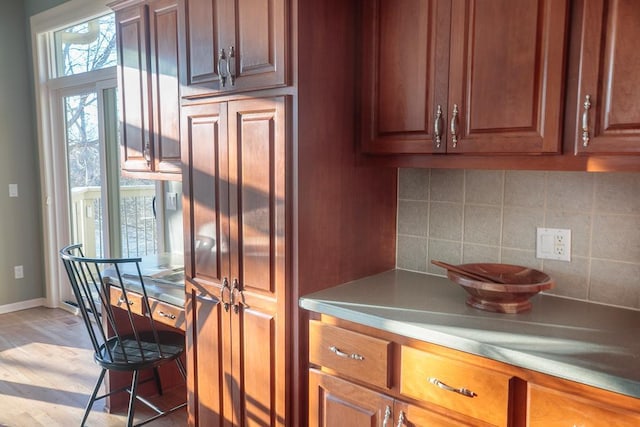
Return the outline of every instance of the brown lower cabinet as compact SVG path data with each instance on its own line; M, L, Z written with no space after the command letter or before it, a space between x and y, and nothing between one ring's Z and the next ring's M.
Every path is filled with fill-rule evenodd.
M309 324L309 426L392 426L396 427L439 426L621 426L628 427L640 425L640 406L637 399L505 364L484 358L329 317L312 314Z

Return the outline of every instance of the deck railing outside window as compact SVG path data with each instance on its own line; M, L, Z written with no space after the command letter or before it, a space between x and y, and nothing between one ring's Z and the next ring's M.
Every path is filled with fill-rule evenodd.
M127 257L149 255L157 252L157 236L156 219L153 213L153 198L155 194L155 187L151 185L121 186L120 214L122 247L122 256ZM97 186L72 188L72 206L71 210L74 241L83 243L85 255L103 257L105 246L102 237L103 216L101 198L101 188Z

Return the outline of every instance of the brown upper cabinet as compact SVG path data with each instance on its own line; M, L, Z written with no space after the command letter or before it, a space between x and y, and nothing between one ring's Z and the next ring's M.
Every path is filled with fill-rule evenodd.
M578 106L575 118L575 152L589 154L609 154L640 153L640 86L637 73L640 68L640 51L637 45L640 35L640 3L630 0L590 0L583 2L579 56L578 92L577 99L572 100Z
M512 154L559 153L561 146L563 89L567 26L567 1L535 0L518 1L498 0L483 2L476 0L408 0L400 2L389 0L362 1L361 122L361 147L363 152L377 154L436 153Z
M233 1L211 0L180 0L180 24L181 64L181 80L184 97L195 97L281 86L285 85L287 76L286 63L287 47L286 0L239 0Z
M181 180L181 170L179 126L180 110L180 88L178 78L178 17L176 0L155 0L143 2L121 2L110 5L115 9L118 41L118 76L121 128L121 167L125 175L139 178Z

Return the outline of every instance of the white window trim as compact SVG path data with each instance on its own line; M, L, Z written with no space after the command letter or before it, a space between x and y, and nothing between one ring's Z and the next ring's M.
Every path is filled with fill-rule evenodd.
M54 88L49 87L48 80L52 70L51 52L48 33L102 15L111 11L106 5L106 0L71 0L58 6L31 17L30 21L34 72L34 88L36 107L41 193L43 226L45 281L45 307L61 307L59 285L66 282L66 275L59 261L58 252L63 241L69 234L69 230L61 229L57 224L66 223L67 207L56 206L56 201L60 199L58 195L60 191L66 191L66 187L56 188L57 177L61 173L53 169L55 154L53 148L53 135L60 130L54 125L51 92Z

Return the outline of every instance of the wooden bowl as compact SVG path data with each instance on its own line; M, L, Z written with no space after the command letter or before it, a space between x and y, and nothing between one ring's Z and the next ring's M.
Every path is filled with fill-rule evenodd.
M477 280L447 269L447 274L449 279L463 287L469 295L465 302L472 307L487 311L505 313L517 313L531 309L531 303L529 299L540 291L553 288L556 282L545 273L537 270L521 266L505 264L475 263L477 264L464 264L457 266L473 273L479 273L486 276L492 276L505 283L496 283Z

